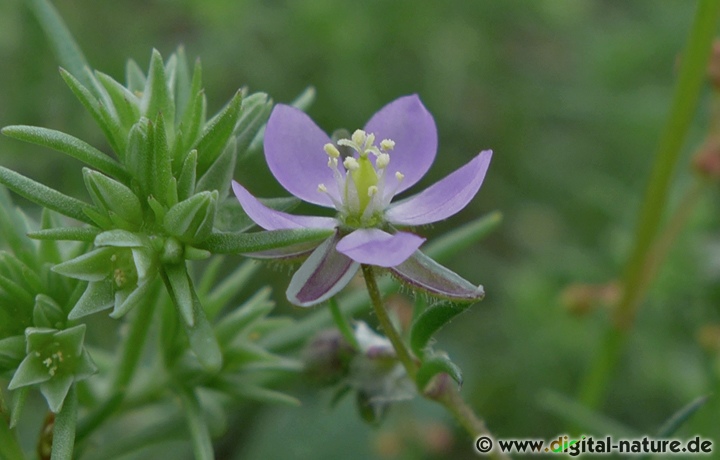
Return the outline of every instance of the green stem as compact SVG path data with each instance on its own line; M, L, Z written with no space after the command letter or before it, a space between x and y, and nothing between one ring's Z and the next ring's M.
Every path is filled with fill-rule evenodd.
M384 306L380 292L375 279L373 267L369 265L361 264L362 271L373 308L384 334L391 342L399 360L404 366L409 377L414 381L417 370L417 365L399 334L396 330Z
M100 406L96 408L80 421L77 434L77 442L79 443L87 437L105 421L117 411L124 399L129 385L135 373L145 342L155 309L153 307L157 302L150 301L136 309L134 317L131 321L129 331L123 343L116 371L111 378L109 396ZM155 287L153 293L158 292ZM153 299L153 294L148 297Z
M700 0L686 47L682 56L682 62L669 116L659 144L637 225L633 247L624 271L622 294L614 313L611 328L605 335L596 359L580 388L580 400L588 407L593 408L599 405L624 347L625 338L632 326L637 312L661 258L669 246L660 250L660 259L652 251L663 238L656 240L665 209L673 174L687 133L693 118L705 78L707 62L720 13L720 2L713 0ZM667 227L672 230L673 224Z
M61 410L57 415L54 423L51 460L72 460L73 458L77 418L78 401L75 385L72 385L66 397Z
M399 360L404 366L409 377L414 381L417 373L418 365L410 353L404 342L392 323L384 305L375 277L373 267L365 264L361 265L366 284L373 308L384 334L391 342ZM439 387L439 389L431 394L422 393L424 397L434 400L443 405L457 420L470 437L484 436L494 439L485 424L462 398L455 386L446 382ZM508 458L496 448L488 454L493 458L502 459Z
M0 458L5 459L16 459L21 460L26 458L15 434L15 431L9 428L9 421L5 416L5 414L0 414Z
M355 350L359 350L360 348L351 326L343 314L338 305L337 301L334 296L328 302L333 319L340 332L345 339Z
M202 408L195 392L192 388L188 389L182 388L179 392L182 401L188 427L191 437L194 455L197 460L212 460L215 458L211 439L207 425L205 421Z

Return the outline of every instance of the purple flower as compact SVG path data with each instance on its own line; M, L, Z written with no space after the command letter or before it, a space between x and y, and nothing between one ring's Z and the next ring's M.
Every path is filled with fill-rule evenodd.
M277 258L309 255L292 279L287 292L288 299L298 306L310 306L329 299L347 285L362 264L384 267L407 284L436 296L463 301L477 301L484 295L482 287L475 286L418 251L425 238L399 229L440 221L460 211L470 202L481 186L492 155L490 150L483 151L468 163L425 190L411 197L392 203L394 196L417 183L427 171L435 158L437 146L437 132L434 120L416 94L400 98L385 106L370 119L363 129L355 131L350 139L341 139L335 143L302 111L286 105L277 105L270 116L265 133L265 154L270 170L285 189L304 201L337 210L336 217L297 216L267 208L237 182L233 182L233 189L244 210L255 223L266 230L305 228L335 229L335 234L316 247L298 246L249 255L261 258ZM343 157L340 149L353 152Z

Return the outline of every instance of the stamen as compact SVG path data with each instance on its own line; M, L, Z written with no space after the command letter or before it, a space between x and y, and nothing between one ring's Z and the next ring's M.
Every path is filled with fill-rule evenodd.
M358 129L352 135L352 140L359 149L362 149L363 145L367 139L367 135L365 131Z
M380 145L382 150L386 151L390 151L394 149L395 143L393 140L389 139L385 139L381 141Z
M348 157L344 159L343 165L347 171L352 171L356 170L359 168L359 164L357 160L353 157Z
M371 197L372 197L378 193L378 187L374 185L369 187L368 188L368 196Z
M386 153L381 153L381 154L377 156L376 163L376 167L379 169L383 169L388 165L390 160L390 156Z
M404 174L403 174L398 171L395 174L395 176L399 183L400 182L405 178Z
M324 149L328 156L332 158L337 158L341 155L339 151L332 143L328 143L324 145Z
M327 193L327 187L323 184L322 183L318 185L317 189L318 191L323 193Z

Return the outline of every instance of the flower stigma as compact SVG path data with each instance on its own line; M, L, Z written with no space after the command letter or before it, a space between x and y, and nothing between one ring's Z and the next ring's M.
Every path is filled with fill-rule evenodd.
M379 147L375 144L375 135L359 129L352 134L351 139L339 139L337 145L348 147L355 151L358 155L345 157L342 161L344 171L339 170L340 150L331 143L325 144L323 148L328 157L328 165L331 169L340 195L335 197L324 184L318 184L318 191L328 195L339 212L341 221L352 228L364 228L376 226L382 222L382 213L388 205L404 176L399 172L395 172L396 181L390 194L386 190L386 171L390 161L390 152L395 148L395 141L386 138L380 142ZM371 159L370 153L374 159L374 163Z

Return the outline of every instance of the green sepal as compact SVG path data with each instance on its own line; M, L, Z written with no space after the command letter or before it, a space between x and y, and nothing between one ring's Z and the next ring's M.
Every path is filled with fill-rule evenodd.
M33 311L33 323L35 327L59 329L65 326L66 316L61 306L52 298L43 294L38 294L35 298L35 303Z
M195 323L193 304L193 294L191 288L191 282L188 276L187 269L184 262L179 264L167 264L162 267L172 290L172 297L177 309L185 324L189 327L193 327Z
M438 375L443 373L448 374L460 387L463 381L462 372L459 367L455 364L444 354L437 354L424 360L417 372L415 378L416 384L419 390L424 393L428 390L433 378Z
M432 306L428 308L418 316L411 326L410 335L410 345L413 352L418 356L422 357L429 342L433 335L456 316L468 309L469 304L456 304L444 301Z
M237 148L239 154L244 154L250 147L253 141L267 122L273 107L273 103L266 93L256 93L244 98L242 105L242 114L238 122L236 130Z
M319 242L334 234L334 229L303 229L289 229L248 233L214 233L198 247L208 250L215 254L247 254L309 242Z
M83 294L68 315L68 320L75 320L83 317L112 307L115 303L114 289L111 280L101 280L103 281L90 282Z
M122 219L121 223L127 222L134 227L138 227L142 224L143 220L142 210L140 202L135 194L126 186L96 171L91 170L88 168L83 168L83 174L86 186L94 203L102 210L108 213L112 212Z
M92 224L94 223L82 210L89 205L82 201L68 196L6 168L0 166L0 184L4 185L16 193L39 205L55 211L59 213L85 223Z
M175 112L174 101L167 82L165 70L162 57L158 51L154 49L152 53L149 70L144 90L140 104L141 112L144 116L150 119L154 119L161 113L166 122L166 138L171 140L174 136L174 118Z
M83 105L90 113L103 131L113 151L122 159L125 151L126 145L125 131L118 120L109 112L107 107L99 102L89 90L72 75L64 69L60 68L60 72L62 77L71 90Z
M226 148L220 156L197 182L196 192L207 191L218 191L218 197L222 200L226 198L230 190L230 186L234 173L237 155L237 143L233 137L228 142Z
M95 70L95 75L97 79L103 86L111 100L119 119L120 123L126 132L130 129L135 122L140 118L140 101L137 96L121 84L108 75Z
M43 357L32 352L27 354L20 364L8 386L8 390L14 390L21 387L28 386L43 382L51 379L52 375L50 374L47 366L43 362Z
M49 148L77 159L96 169L116 178L125 183L129 183L129 175L121 164L85 142L77 138L63 132L40 127L17 125L4 127L1 132L8 137Z
M108 315L117 320L136 307L146 302L152 288L152 284L153 279L149 279L142 283L139 283L137 287L132 290L121 302L118 302L118 298L116 293L113 311ZM148 304L140 307L148 308Z
M26 355L25 348L26 347L24 335L16 335L0 339L0 372L6 370L15 369L22 361Z
M218 191L208 192L208 191L195 194L190 198L177 204L170 209L165 216L164 221L164 228L170 234L185 242L198 243L203 241L209 237L212 231L218 194Z
M100 281L108 277L111 270L112 260L115 250L111 248L99 248L57 265L52 268L53 271L62 275L77 279L89 281Z
M207 123L196 146L198 153L198 175L202 176L217 159L221 154L225 148L234 131L241 112L242 94L238 91L227 105L214 117Z

